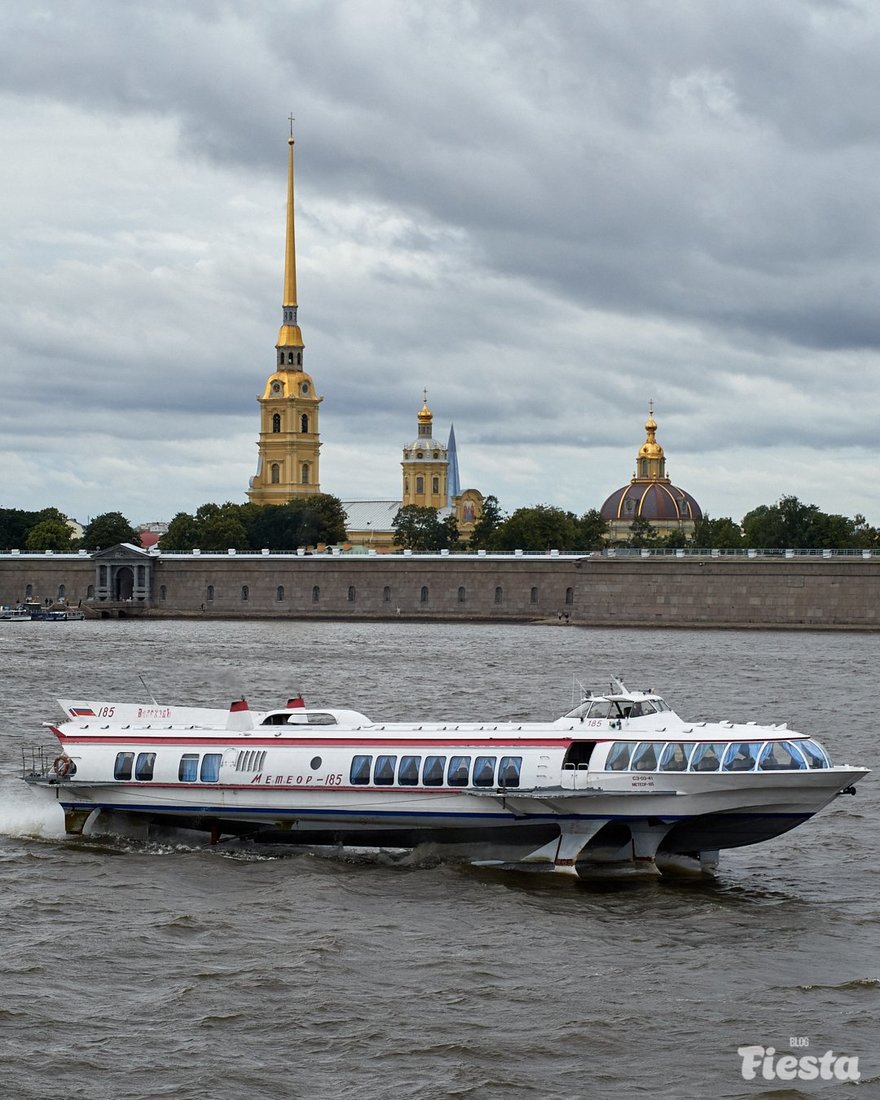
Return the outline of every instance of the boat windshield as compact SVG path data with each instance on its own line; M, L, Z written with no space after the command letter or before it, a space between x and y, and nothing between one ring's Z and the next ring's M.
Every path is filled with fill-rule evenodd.
M564 717L597 719L601 720L642 717L671 710L661 698L653 698L637 700L620 698L611 699L601 698L585 700L577 707Z

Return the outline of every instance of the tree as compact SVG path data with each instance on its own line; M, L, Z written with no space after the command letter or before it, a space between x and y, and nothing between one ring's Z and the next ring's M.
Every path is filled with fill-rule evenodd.
M579 549L600 549L605 547L609 530L607 521L603 518L600 511L596 509L590 509L581 516L578 522L579 532Z
M694 547L702 549L737 549L742 546L743 538L742 531L739 525L729 517L723 517L716 519L711 519L708 515L704 515L701 519L696 522L693 536L691 541Z
M199 526L195 518L189 514L182 512L176 514L169 524L167 532L161 537L161 546L163 551L175 553L189 553L194 548L200 548L199 541Z
M759 506L744 517L742 523L745 545L751 548L842 549L858 546L867 534L862 516L858 531L856 522L844 516L824 513L815 505L802 503L797 497L789 495L781 498L776 504Z
M551 549L574 550L578 548L580 532L577 518L573 513L564 511L557 507L540 504L536 506L519 508L499 526L493 537L493 548L503 550L516 550L542 551Z
M72 548L73 539L72 532L66 521L53 518L43 520L32 527L27 536L26 543L26 549L30 551L39 552L50 550L57 552L69 552Z
M337 497L329 494L313 494L308 496L295 498L282 505L242 506L257 509L252 518L247 515L246 520L250 525L249 535L253 549L268 548L275 551L290 551L302 547L312 547L321 544L329 545L344 541L346 534L346 514L341 502Z
M630 535L625 544L634 548L648 548L658 546L660 540L652 524L646 519L639 517L634 520L630 526Z
M0 552L6 552L15 548L19 549L26 546L28 532L40 521L40 513L10 508L8 509L0 509Z
M441 521L437 508L407 504L399 509L392 522L396 544L404 549L425 552L456 548L459 543L459 535L455 518L452 514Z
M82 546L90 552L125 542L140 546L140 535L120 512L108 512L94 518L86 527L83 535Z
M500 507L497 497L493 495L488 495L483 499L482 511L474 526L472 534L468 544L469 549L493 549L493 539L496 531L507 518Z

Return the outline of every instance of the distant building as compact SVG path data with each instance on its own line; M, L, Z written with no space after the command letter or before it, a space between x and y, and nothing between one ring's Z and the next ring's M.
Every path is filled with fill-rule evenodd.
M295 497L320 493L319 462L320 443L318 409L323 398L317 395L312 377L304 371L304 346L297 318L297 298L294 211L294 138L289 138L288 184L282 322L275 348L276 359L275 370L268 378L262 396L257 398L260 405L260 424L257 471L251 479L247 497L255 504L283 504Z
M483 496L476 488L458 492L459 476L454 431L450 429L450 444L445 446L433 437L433 415L427 404L426 394L417 418L417 437L403 446L402 471L402 497L398 500L343 501L347 514L347 536L351 545L387 551L395 548L393 522L398 510L405 505L436 508L440 519L454 514L460 536L465 542L469 539L482 512Z
M702 518L702 511L694 498L684 490L672 484L666 472L666 462L663 449L656 441L657 425L653 417L652 403L645 426L647 437L637 454L636 470L629 484L617 490L608 497L601 508L601 516L609 523L609 533L612 542L630 538L632 523L639 519L647 521L658 535L665 536L679 530L690 538L693 534L696 522Z

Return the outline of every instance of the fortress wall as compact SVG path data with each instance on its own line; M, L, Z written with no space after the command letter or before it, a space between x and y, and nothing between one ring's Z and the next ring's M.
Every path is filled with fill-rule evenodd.
M633 625L834 628L880 629L880 558L661 558L437 556L265 556L204 554L200 556L163 555L151 560L154 567L152 613L257 617L476 619L490 621L570 618L575 625ZM62 583L69 603L85 602L88 586L94 583L95 564L88 558L62 555L0 555L0 603L18 604L30 583L34 599L55 598Z

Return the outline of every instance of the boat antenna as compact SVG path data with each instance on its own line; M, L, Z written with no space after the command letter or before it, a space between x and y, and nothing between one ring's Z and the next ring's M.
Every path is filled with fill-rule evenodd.
M148 686L143 676L139 672L138 676L144 688L147 692L152 700L153 704L158 706L158 702L157 700Z

